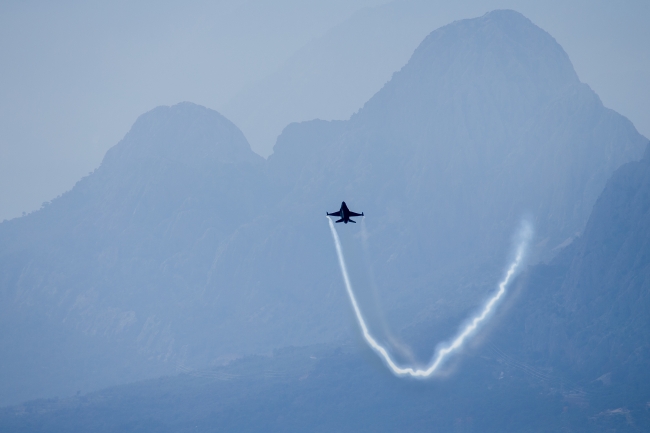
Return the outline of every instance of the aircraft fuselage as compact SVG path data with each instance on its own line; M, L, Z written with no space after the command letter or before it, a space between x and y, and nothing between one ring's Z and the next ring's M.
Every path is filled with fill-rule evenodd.
M356 221L352 220L351 217L365 216L363 212L360 214L350 211L345 202L342 202L340 209L338 212L331 213L327 213L328 216L336 216L341 218L335 222L342 222L346 224L349 222L356 223Z

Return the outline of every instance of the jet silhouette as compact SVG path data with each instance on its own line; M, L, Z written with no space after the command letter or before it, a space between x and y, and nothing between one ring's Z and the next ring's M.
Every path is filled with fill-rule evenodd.
M365 216L363 212L360 214L350 211L347 206L345 202L342 202L340 210L336 212L331 213L327 212L327 216L333 216L340 217L340 219L336 221L336 223L343 222L346 224L349 222L356 223L356 221L352 220L351 217Z

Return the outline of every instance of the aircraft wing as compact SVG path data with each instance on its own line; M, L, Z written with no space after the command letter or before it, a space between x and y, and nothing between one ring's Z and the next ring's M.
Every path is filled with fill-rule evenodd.
M338 212L330 213L328 211L327 215L330 216L334 216L341 217L342 215L341 216L341 211L336 211Z
M353 217L363 216L363 213L359 214L360 213L351 212L350 210L349 214L352 218Z

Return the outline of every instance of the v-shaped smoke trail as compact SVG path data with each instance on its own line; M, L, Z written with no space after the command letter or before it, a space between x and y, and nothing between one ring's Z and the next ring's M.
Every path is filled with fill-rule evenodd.
M468 338L487 318L497 303L504 296L507 287L523 261L524 256L532 231L528 225L524 224L521 231L515 258L509 267L495 294L488 300L479 314L474 317L452 341L439 350L427 368L421 369L410 367L402 367L396 364L386 349L374 339L370 332L359 307L350 281L339 237L332 220L328 217L329 225L333 236L339 263L346 289L364 338L368 344L382 359L394 374L401 376L409 376L423 378L431 376L443 363L447 357L460 349Z

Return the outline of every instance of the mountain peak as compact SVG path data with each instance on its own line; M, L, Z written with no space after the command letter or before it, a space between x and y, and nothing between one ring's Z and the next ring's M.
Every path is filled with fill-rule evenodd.
M477 18L460 20L442 27L430 33L415 51L411 61L416 62L424 57L429 62L442 65L467 64L478 66L493 66L484 63L490 59L507 71L516 65L530 69L540 68L539 78L552 72L564 81L574 84L578 82L578 78L566 53L553 37L521 14L512 10L495 10ZM465 57L468 53L477 56L471 60ZM443 61L453 59L455 64L448 64ZM443 58L442 52L452 56ZM515 63L507 67L510 61Z
M402 107L407 100L409 104L419 99L419 106L428 105L435 109L422 114L429 116L433 113L444 116L460 96L467 106L477 106L481 101L490 100L496 110L500 111L503 121L521 124L537 113L538 108L565 93L568 87L581 84L566 53L553 37L519 13L511 10L496 10L477 18L457 21L431 32L418 47L409 61L359 112L359 116L376 115L378 106L393 106L380 117L382 123L404 111Z
M261 163L263 159L253 152L242 132L230 121L216 111L188 102L182 102L172 106L159 106L140 116L125 137L115 146L108 151L102 165L124 164L129 161L158 160L165 160L191 164L240 163Z

